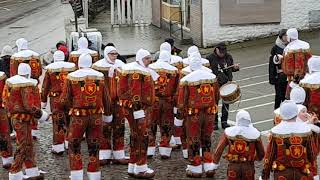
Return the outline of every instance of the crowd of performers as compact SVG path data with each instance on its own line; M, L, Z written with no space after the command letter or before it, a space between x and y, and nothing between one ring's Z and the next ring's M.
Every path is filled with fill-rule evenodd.
M6 45L1 54L1 69L8 66L9 70L0 73L1 106L0 111L0 146L3 168L9 169L9 180L34 179L44 179L44 175L37 166L33 144L33 140L36 139L38 123L45 122L51 117L53 128L52 154L60 155L68 151L70 170L70 180L82 180L84 175L81 151L81 143L85 137L88 148L88 161L86 173L90 180L101 180L100 167L111 163L115 164L128 165L128 175L137 178L153 178L156 172L147 165L147 157L155 156L157 127L161 130L159 152L163 160L170 158L172 149L181 148L184 159L189 159L185 174L190 177L214 177L216 171L219 171L219 161L226 148L226 153L223 157L228 161L227 176L228 180L255 180L255 161L264 160L260 179L268 180L272 171L275 179L304 180L318 178L317 165L317 156L319 152L319 137L320 129L317 125L320 112L320 57L311 55L309 44L298 39L298 31L294 28L287 31L281 30L270 58L270 83L276 86L275 127L270 130L269 141L265 151L260 132L252 125L250 113L240 109L236 115L236 125L231 127L227 124L229 104L239 100L240 87L232 83L232 73L240 69L239 64L235 64L224 43L218 44L212 53L205 59L201 57L199 50L195 45L188 48L188 57L183 59L175 54L171 44L167 42L161 44L156 62L147 50L141 49L136 52L136 62L125 63L117 58L119 54L115 47L107 45L104 49L104 58L100 60L98 52L88 49L88 40L82 36L78 41L79 50L68 53L58 50L53 54L54 62L45 68L43 84L39 78L43 73L38 54L28 49L28 41L22 38L15 41L19 52L12 54L12 49ZM226 130L222 133L215 151L212 150L212 132L218 129L218 103L222 98L222 108L221 127ZM125 121L129 122L130 134L130 146L129 159L125 154ZM16 134L16 150L13 154L10 132L10 123ZM172 147L170 141L174 141L176 145ZM69 62L65 62L67 53Z

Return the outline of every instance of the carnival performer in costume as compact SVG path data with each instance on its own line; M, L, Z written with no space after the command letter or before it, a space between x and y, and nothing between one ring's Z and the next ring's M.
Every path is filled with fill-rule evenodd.
M305 103L309 111L316 113L317 117L320 118L320 57L318 56L312 56L309 60L308 62L309 72L300 82L300 86L303 87L306 91L307 96L306 103Z
M76 70L75 63L65 62L65 56L62 51L58 50L53 55L54 62L46 66L46 71L44 79L42 86L41 99L41 106L44 110L47 106L47 101L49 96L50 100L50 109L52 113L53 137L52 154L62 155L65 150L65 145L67 149L68 142L66 133L68 128L69 122L67 122L68 118L68 113L61 105L60 101L60 97L62 93L62 88L64 85L68 73L72 72Z
M40 59L39 54L33 51L28 48L28 42L25 38L21 38L16 41L16 45L19 51L11 56L10 65L10 77L11 77L18 74L18 67L20 63L24 63L28 64L31 68L31 75L29 78L35 79L39 82L39 78L42 74L42 65ZM38 123L35 121L36 122L32 122L32 135L35 141L36 140L40 137L39 136Z
M227 175L228 180L255 180L255 161L261 161L265 155L260 133L257 129L252 126L250 114L244 110L240 110L236 116L236 125L232 127L226 128L224 132L220 138L220 140L214 154L214 158L215 168L217 168L224 149L228 146L228 153L223 157L229 162L228 166Z
M160 75L158 79L155 83L155 102L153 106L151 129L152 130L151 137L149 140L148 155L154 155L155 151L157 127L160 126L161 138L159 150L161 158L166 159L170 157L172 149L170 146L170 139L173 133L174 127L174 114L173 110L175 102L175 97L179 79L178 69L170 64L171 55L170 52L164 50L160 52L159 59L154 63L148 66Z
M280 107L280 115L282 119L281 123L271 129L270 135L269 142L267 149L264 160L264 168L262 174L260 178L266 180L270 178L270 172L272 171L274 174L274 179L288 179L292 180L309 179L313 179L313 175L310 168L312 163L316 160L318 152L318 145L314 144L314 139L312 136L312 131L310 127L301 122L297 122L296 119L298 115L298 108L295 102L286 100L282 103Z
M71 180L83 180L83 165L81 155L81 143L84 133L86 133L86 138L88 146L89 158L87 173L89 180L93 180L100 179L101 177L99 158L100 143L100 139L102 135L102 122L108 122L112 119L111 110L111 102L103 74L95 70L91 69L92 59L89 54L82 54L79 58L78 65L80 69L74 72L68 74L66 81L64 84L61 100L62 105L67 109L69 109L69 114L71 117L68 136L69 144L68 153L71 172Z
M32 130L32 123L36 121L42 122L48 119L48 115L45 111L41 110L41 105L39 89L37 86L38 81L30 79L31 73L31 69L29 65L25 63L20 63L18 69L18 74L6 80L6 83L3 94L3 102L4 106L7 111L12 124L16 133L16 140L17 148L14 156L14 160L10 170L9 177L10 180L22 179L23 177L22 168L25 167L26 177L25 175L24 179L44 179L43 174L40 174L36 161L35 157L35 153L33 149Z
M118 53L115 47L111 46L106 46L104 50L104 58L93 64L93 69L94 69L103 73L105 78L105 83L108 88L110 93L113 118L107 122L103 122L103 135L101 141L101 145L99 153L100 165L104 165L109 164L111 160L113 154L113 164L128 164L128 160L125 158L124 145L125 123L125 118L122 116L121 111L118 92L117 91L119 76L120 75L122 66L125 65L121 60L117 59Z
M188 57L183 59L183 66L185 67L189 66L190 62L190 57L192 53L200 53L198 47L196 46L192 46L188 48ZM210 67L210 63L209 60L205 59L206 58L202 58L201 57L202 65L206 67Z
M201 58L195 56L191 59L190 66L192 72L180 80L177 104L179 109L183 109L185 125L187 142L190 165L187 166L186 173L188 177L201 177L203 167L207 177L212 177L214 173L213 160L211 150L211 136L214 126L214 117L217 112L216 99L218 92L218 86L215 75L205 70L202 70ZM200 157L200 148L202 148L203 158ZM203 160L203 166L201 165Z
M159 75L147 66L152 62L150 53L147 50L141 49L137 51L136 57L136 61L122 66L122 70L119 81L118 92L122 114L124 114L129 123L130 129L130 158L128 166L128 175L140 178L150 178L154 177L155 173L152 169L148 168L147 161L147 153L149 133L149 126L151 122L152 109L155 99L155 93L154 82L158 79Z
M71 52L69 58L69 62L75 63L78 68L78 61L81 54L90 54L91 58L92 56L93 63L98 61L100 56L99 55L97 51L91 50L88 48L89 44L87 38L85 37L80 37L77 43L78 43L78 50L74 51Z
M10 128L9 124L10 124L7 113L6 109L2 106L3 101L2 96L5 84L7 78L5 72L0 71L0 94L1 92L0 101L1 105L0 110L0 155L2 158L3 169L10 169L11 166L13 161L13 156L11 140L10 135Z

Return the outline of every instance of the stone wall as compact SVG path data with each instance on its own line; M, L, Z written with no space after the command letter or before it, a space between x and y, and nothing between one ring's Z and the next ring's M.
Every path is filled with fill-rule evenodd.
M203 24L202 28L203 34L203 44L196 44L206 47L212 46L221 41L241 41L251 39L257 37L270 36L268 35L274 34L283 28L288 28L295 27L299 29L299 30L303 30L315 27L319 27L320 23L320 0L281 0L281 23L267 24L260 24L238 25L225 25L221 26L219 20L220 0L202 0L202 4L203 12L202 16L203 18Z

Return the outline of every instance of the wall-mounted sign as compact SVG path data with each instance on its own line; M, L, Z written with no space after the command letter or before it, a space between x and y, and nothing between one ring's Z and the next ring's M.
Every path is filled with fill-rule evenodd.
M249 24L266 23L279 23L281 20L281 0L220 0L220 24L223 25Z

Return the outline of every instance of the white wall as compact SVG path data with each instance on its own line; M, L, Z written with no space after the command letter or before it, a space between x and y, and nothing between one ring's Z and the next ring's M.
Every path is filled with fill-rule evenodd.
M203 0L203 46L206 47L211 46L221 41L239 41L254 37L268 35L271 33L279 32L278 31L283 28L288 28L295 27L299 29L308 29L309 25L309 11L316 10L320 10L320 0L282 0L281 7L281 24L245 25L238 26L236 25L226 25L220 26L219 17L220 3L219 5L220 0Z

